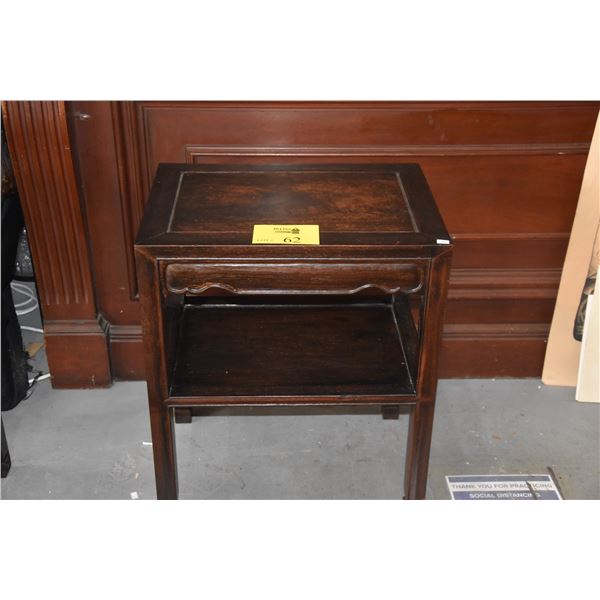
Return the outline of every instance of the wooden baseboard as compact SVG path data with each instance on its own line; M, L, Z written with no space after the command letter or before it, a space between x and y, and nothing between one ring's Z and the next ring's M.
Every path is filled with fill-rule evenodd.
M445 378L512 377L539 377L541 373L549 326L542 323L511 323L467 324L449 324L445 325L440 362L440 377ZM137 326L111 326L110 344L114 378L122 380L143 380L141 327Z
M547 324L530 323L502 324L453 324L445 326L441 353L439 374L440 378L540 377L542 368L549 327Z
M100 320L56 321L45 321L44 326L45 343L49 368L52 378L53 387L66 389L79 388L109 387L112 383L107 337L108 328L106 323Z
M128 381L145 380L142 344L142 337L141 326L137 325L111 325L109 339L113 376L115 380Z

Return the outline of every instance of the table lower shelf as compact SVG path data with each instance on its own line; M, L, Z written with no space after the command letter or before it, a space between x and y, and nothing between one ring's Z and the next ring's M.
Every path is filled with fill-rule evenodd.
M355 396L367 401L384 396L414 396L415 390L407 365L401 337L390 304L367 303L363 304L258 305L192 304L184 306L170 389L170 401L177 397L183 403L209 403L220 397L223 404L249 402L282 402L283 397L301 397L303 403L317 403L335 397L341 401L351 401Z

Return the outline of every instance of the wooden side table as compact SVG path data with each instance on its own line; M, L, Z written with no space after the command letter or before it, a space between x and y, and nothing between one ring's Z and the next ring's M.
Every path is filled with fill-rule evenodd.
M159 499L178 498L174 426L175 407L250 405L380 405L384 417L396 417L402 404L411 407L405 475L405 498L424 499L436 393L438 352L452 245L420 167L414 164L342 165L272 165L265 166L160 164L135 246L141 306L157 493ZM281 243L251 243L256 224L289 227ZM304 225L319 225L319 244L304 244Z

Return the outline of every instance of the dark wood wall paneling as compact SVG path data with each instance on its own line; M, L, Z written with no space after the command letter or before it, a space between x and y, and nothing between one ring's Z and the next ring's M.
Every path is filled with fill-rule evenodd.
M3 106L3 115L18 188L28 230L28 237L35 266L37 287L43 316L47 356L55 387L89 387L111 385L111 375L107 337L108 325L96 308L86 229L84 225L73 165L64 102L5 102Z
M67 112L81 202L81 213L90 251L87 277L94 280L95 309L101 320L89 318L88 323L108 323L112 374L119 379L142 378L141 337L132 246L154 171L159 162L402 162L420 162L456 244L447 312L441 366L442 377L501 376L539 376L548 330L590 140L600 104L589 102L480 103L476 102L315 103L73 102L68 102ZM62 307L59 320L65 319L66 305ZM94 298L86 279L88 297Z

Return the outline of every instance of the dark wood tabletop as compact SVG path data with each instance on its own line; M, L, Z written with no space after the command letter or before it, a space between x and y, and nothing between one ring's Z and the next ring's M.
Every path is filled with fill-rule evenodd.
M408 164L390 165L261 165L241 166L170 164L160 164L136 242L139 246L188 245L251 245L253 225L265 223L319 224L322 246L407 245L437 245L439 240L450 240L419 165Z

